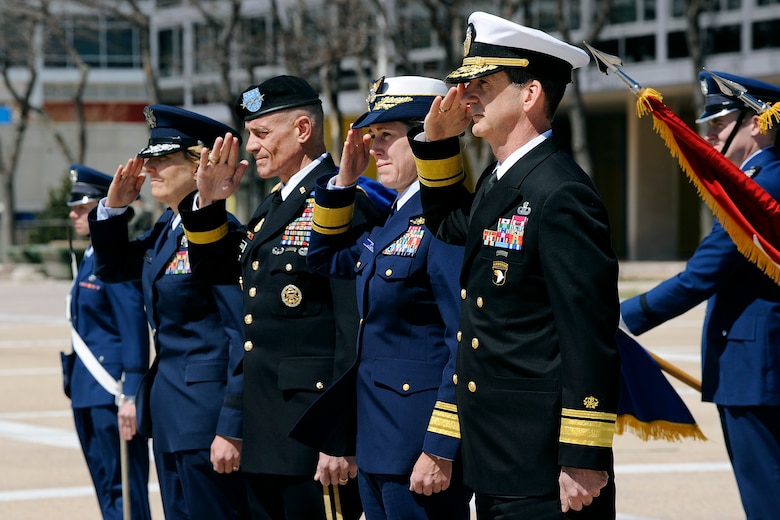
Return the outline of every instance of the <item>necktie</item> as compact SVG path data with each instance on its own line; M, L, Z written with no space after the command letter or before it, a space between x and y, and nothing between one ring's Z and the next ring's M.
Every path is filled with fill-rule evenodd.
M497 181L497 167L493 169L493 170L483 182L480 187L480 191L476 195L474 201L471 208L477 208L484 200L487 194L493 187Z

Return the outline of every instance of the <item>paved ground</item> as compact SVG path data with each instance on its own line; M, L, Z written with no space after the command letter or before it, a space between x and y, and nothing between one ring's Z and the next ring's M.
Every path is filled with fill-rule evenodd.
M0 278L0 467L0 519L17 520L57 519L64 520L96 520L100 518L88 475L73 428L69 405L61 390L59 351L69 349L68 328L64 318L64 299L69 287L69 282L48 280L7 271ZM673 443L658 441L644 442L629 434L618 436L615 445L619 520L736 520L744 518L713 405L699 403L699 394L679 383L672 381L709 438L707 442L688 441ZM640 337L642 345L699 378L699 341L703 306L698 308ZM632 279L620 284L624 296L652 285L653 279L677 271L677 264L644 265L642 269L630 265L624 270ZM155 476L150 483L154 519L163 518Z

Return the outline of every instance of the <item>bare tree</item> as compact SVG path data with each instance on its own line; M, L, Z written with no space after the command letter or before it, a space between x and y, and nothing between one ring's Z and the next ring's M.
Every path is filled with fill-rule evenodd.
M571 105L569 112L569 118L571 129L571 141L572 153L575 159L585 172L592 176L592 162L589 150L586 125L586 113L578 80L580 71L575 69L573 85L570 90ZM604 26L608 23L612 10L614 0L603 0L595 18L588 28L584 40L590 42L596 42ZM565 4L568 0L556 0L555 12L558 23L558 28L564 40L571 41L571 35L566 13Z
M13 102L15 115L11 135L12 143L7 151L0 137L0 202L3 211L0 227L0 252L5 252L8 246L15 244L14 228L16 208L15 194L15 178L21 166L21 154L28 129L34 115L46 124L65 159L69 163L83 161L87 147L85 118L83 107L83 94L86 86L89 68L63 35L60 25L60 19L52 13L49 0L37 2L11 1L0 2L2 9L2 29L0 40L0 70L5 88ZM44 59L45 39L43 34L48 34L67 55L79 71L79 79L71 100L76 110L78 143L75 149L69 144L46 110L43 101L36 99L35 93L40 88L38 72Z

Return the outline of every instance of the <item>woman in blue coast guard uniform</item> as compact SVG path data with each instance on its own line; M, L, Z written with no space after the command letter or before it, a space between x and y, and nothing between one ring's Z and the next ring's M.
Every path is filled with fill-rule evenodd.
M702 400L715 403L719 412L724 436L747 518L751 520L773 519L778 517L776 497L780 495L780 356L777 351L780 332L780 288L754 264L745 258L720 223L715 222L710 232L699 245L683 271L649 291L621 303L621 326L636 334L641 334L685 312L702 302L707 301L702 338ZM709 72L703 71L699 77L705 97L705 109L696 122L708 124L707 141L741 169L776 199L780 199L780 154L775 146L777 128L762 133L758 114L740 99L723 95ZM766 83L717 71L718 76L742 85L749 95L769 104L780 101L780 88Z
M237 371L243 352L240 290L235 286L214 286L196 281L191 276L187 244L177 210L179 202L196 188L195 176L202 148L212 145L217 136L238 132L214 120L180 108L162 105L150 105L143 111L151 130L149 145L117 170L107 196L90 215L90 226L96 253L97 274L109 281L142 280L148 321L154 330L156 355L149 404L154 453L166 519L220 519L243 518L247 516L244 485L239 471L241 448L243 378ZM127 222L120 214L137 196L146 177L150 180L152 197L169 206L148 233L132 241L127 240ZM139 429L145 415L139 400ZM238 225L234 218L229 225Z
M133 397L139 382L149 363L149 338L140 284L136 283L107 284L95 276L93 248L89 246L78 269L69 298L69 316L74 331L112 380L125 376L119 399L100 384L82 359L74 353L65 357L65 391L71 399L76 429L95 489L103 518L107 520L122 520L123 506L120 455L120 422L122 438L128 439L129 482L132 519L137 520L149 519L148 486L149 459L146 439L136 434L134 422L135 408ZM75 164L71 166L72 187L68 204L75 232L80 236L89 236L87 214L107 192L112 177L83 165Z
M407 138L408 129L423 120L435 96L448 92L443 81L423 77L406 76L378 79L370 89L369 110L355 121L345 143L339 175L320 179L315 194L311 243L307 260L310 266L334 276L356 279L360 323L358 357L350 372L330 389L296 428L299 434L327 450L328 423L339 423L333 416L346 420L356 412L344 404L357 401L356 458L361 499L367 519L467 519L469 495L462 485L459 454L460 438L453 380L459 305L458 276L463 249L436 240L426 226L422 211L415 162ZM375 159L381 184L398 192L391 213L374 228L358 236L350 227L357 180L368 164L371 155ZM305 425L310 418L321 424L317 429Z

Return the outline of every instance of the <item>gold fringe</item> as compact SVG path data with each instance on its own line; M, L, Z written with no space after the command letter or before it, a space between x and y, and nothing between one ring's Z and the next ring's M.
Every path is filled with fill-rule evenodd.
M728 216L725 212L717 203L712 195L705 189L685 156L681 152L672 131L664 122L657 118L653 118L653 125L654 129L664 141L672 156L677 159L679 164L689 180L695 186L700 197L710 209L715 217L725 229L734 242L740 252L775 282L780 286L780 266L772 260L758 243L754 241L754 237L747 234L738 224L727 218ZM646 99L650 96L655 97L662 101L661 94L654 90L645 88L638 95L637 110L640 117L653 110ZM780 105L779 101L776 105Z
M656 98L660 101L662 101L662 95L657 91L653 89L649 88L644 88L637 94L638 98L636 108L638 117L642 117L652 111L652 107L647 100L648 97L652 97Z
M618 417L615 428L616 434L620 435L627 431L635 435L644 441L653 440L664 440L672 442L681 441L685 438L704 441L708 440L696 424L687 424L677 423L661 420L654 421L647 423L640 421L633 416L628 414L623 414Z
M780 101L778 101L769 109L762 113L759 117L759 124L761 132L765 133L772 128L773 124L772 120L774 119L776 122L780 123Z

